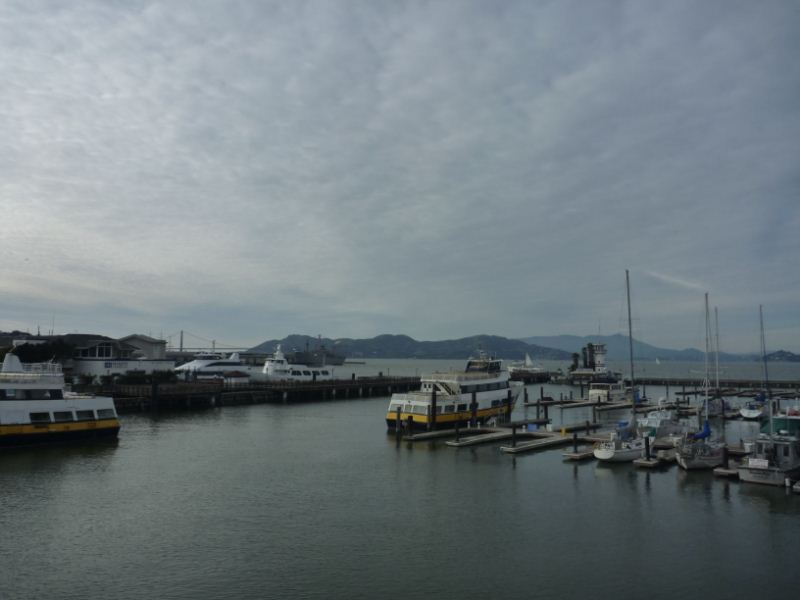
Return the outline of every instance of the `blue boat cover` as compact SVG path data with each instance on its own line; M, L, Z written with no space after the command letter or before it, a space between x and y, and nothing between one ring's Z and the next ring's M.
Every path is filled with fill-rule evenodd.
M699 432L693 435L693 439L697 440L702 439L709 437L711 433L709 423L706 419L702 431Z

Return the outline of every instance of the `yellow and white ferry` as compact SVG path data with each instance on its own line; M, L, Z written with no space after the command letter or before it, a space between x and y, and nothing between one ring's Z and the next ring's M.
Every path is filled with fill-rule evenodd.
M120 426L112 398L75 394L64 391L64 379L61 365L56 363L40 363L22 364L17 356L10 352L4 358L0 372L0 446L27 444L90 438L112 438L117 436Z
M386 416L386 422L389 429L395 429L399 417L403 426L410 426L415 429L441 429L468 424L474 417L475 423L483 423L491 418L510 414L519 395L524 386L522 382L510 381L508 372L503 366L501 361L481 353L480 357L468 359L464 372L455 371L425 375L421 379L421 390L408 393L396 393L392 395Z

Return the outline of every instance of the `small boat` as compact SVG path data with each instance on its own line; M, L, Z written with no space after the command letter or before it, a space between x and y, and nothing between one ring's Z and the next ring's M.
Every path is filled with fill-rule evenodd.
M31 444L100 438L116 438L120 425L112 398L71 393L66 391L61 365L57 363L22 363L12 351L5 355L0 372L0 446Z
M619 382L612 383L604 382L595 382L589 384L588 397L588 402L599 403L618 403L625 402L627 398L627 392L625 386Z
M626 288L628 315L630 362L630 376L632 395L631 407L632 411L632 419L629 426L627 423L621 425L617 431L612 434L609 441L595 443L593 454L596 459L607 462L630 462L645 455L646 445L645 439L639 435L636 426L636 402L638 394L635 387L633 346L630 295L629 273L626 269Z
M522 381L526 383L538 383L550 381L550 373L540 367L536 366L528 353L526 353L524 361L510 363L508 367L509 375L512 380Z
M711 332L708 301L708 293L705 293L705 368L704 387L705 393L704 408L705 420L701 431L693 434L688 432L677 444L676 461L680 467L686 470L711 469L723 464L725 444L717 441L710 440L711 432L709 422L709 353Z
M244 372L252 381L264 381L262 356L247 355L243 356L237 352L231 353L227 358L221 354L212 352L210 353L200 353L194 356L193 360L173 369L176 374L187 379L200 380L224 380L230 377L239 379Z
M765 402L757 400L755 401L747 402L744 406L740 408L739 413L742 418L749 420L758 420L765 416Z
M269 381L284 381L313 382L334 379L333 370L330 368L322 367L318 368L307 365L290 362L284 355L281 349L280 345L278 345L272 357L266 359L262 371L262 379Z
M611 434L610 440L596 443L593 448L593 454L596 459L606 462L629 462L641 457L644 455L646 448L645 438L637 436L635 430L629 427L625 422L619 429Z
M748 482L779 486L788 485L791 480L800 478L800 414L790 411L780 415L774 416L768 378L762 307L759 307L761 335L761 344L768 416L768 422L764 425L753 446L753 450L738 468L739 479Z
M388 429L395 429L399 421L412 429L434 429L449 428L470 423L481 424L495 418L509 417L523 387L522 383L510 380L508 370L504 368L501 360L480 352L478 357L468 359L464 371L439 372L421 376L421 389L408 393L396 393L391 396L385 419Z
M657 410L649 411L646 416L637 420L637 425L641 434L646 435L652 438L656 441L662 441L674 445L686 434L686 426L680 422L675 410L668 408L666 398L659 398Z

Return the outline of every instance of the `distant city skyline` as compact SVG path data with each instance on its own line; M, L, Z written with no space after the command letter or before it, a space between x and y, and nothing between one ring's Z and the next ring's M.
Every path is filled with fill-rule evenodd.
M800 115L799 14L796 2L507 2L359 3L328 1L209 3L134 1L123 3L5 3L0 9L5 34L0 40L0 209L0 330L88 332L120 337L134 332L168 336L182 329L224 345L250 346L294 333L363 339L390 332L427 342L483 334L514 337L626 333L624 271L630 268L635 339L664 348L703 348L703 292L718 309L722 352L759 352L758 305L764 305L767 350L800 352Z

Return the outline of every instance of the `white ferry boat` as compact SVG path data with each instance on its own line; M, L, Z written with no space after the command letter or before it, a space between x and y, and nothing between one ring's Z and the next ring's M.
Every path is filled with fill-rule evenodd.
M90 438L112 438L117 436L120 426L112 398L75 394L64 391L64 379L60 363L40 363L22 364L17 356L10 352L5 355L0 373L0 446L27 444Z
M477 423L483 423L490 418L510 414L523 386L522 382L510 381L508 371L503 368L501 360L488 357L482 353L480 357L469 359L463 372L435 373L422 377L420 390L408 393L396 393L392 395L386 416L386 424L391 430L396 427L398 413L403 424L411 423L414 429L435 429L466 425L474 417ZM477 406L471 407L474 398Z
M328 367L311 367L306 365L291 363L287 360L281 349L280 345L278 345L272 357L266 359L262 371L262 379L269 381L320 381L333 379L333 370Z
M261 361L248 360L237 353L232 353L226 359L223 355L216 353L203 353L195 356L193 360L177 367L173 370L178 376L193 379L225 379L228 375L245 373L252 381L264 381L263 367Z

